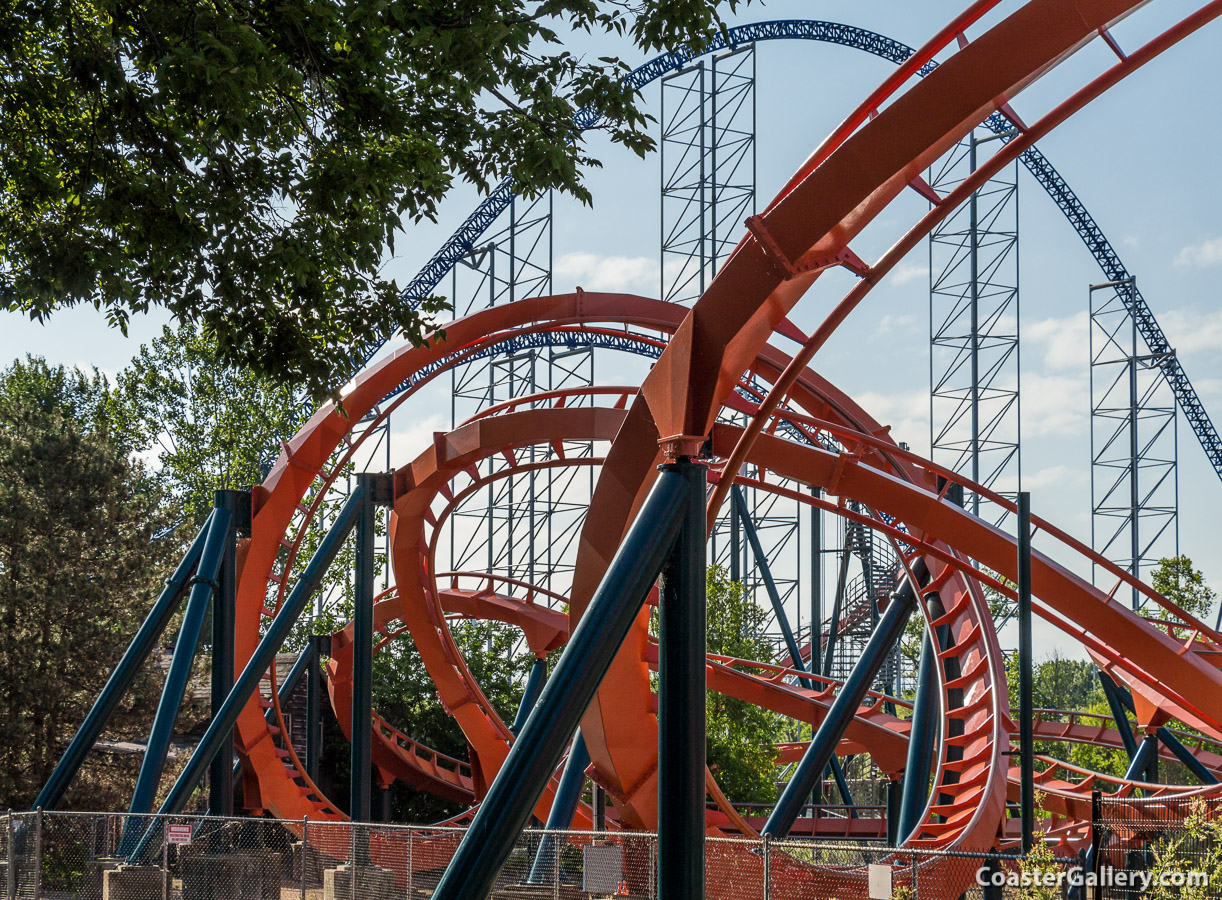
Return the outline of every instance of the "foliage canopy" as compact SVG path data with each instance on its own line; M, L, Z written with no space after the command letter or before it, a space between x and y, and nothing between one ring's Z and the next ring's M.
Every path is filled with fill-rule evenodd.
M133 361L117 378L113 404L115 422L128 439L157 459L159 479L189 525L199 528L212 508L214 490L244 488L263 482L263 466L275 459L281 442L291 437L301 422L302 401L292 391L243 368L227 367L220 358L215 344L191 325L176 329L164 328L161 336L142 346Z
M25 809L33 800L101 687L99 680L118 659L151 603L170 548L149 538L165 522L156 485L123 446L110 438L106 380L32 359L0 372L0 668L12 674L0 701L5 740L0 743L0 805ZM123 800L94 783L86 770L73 789L95 806ZM143 724L121 713L111 726L136 730ZM151 680L144 679L128 703L147 695Z
M526 196L555 188L590 202L581 171L598 164L573 119L579 108L597 110L609 139L643 155L652 145L633 90L620 80L627 66L614 56L589 60L562 47L562 39L583 32L629 42L641 52L702 43L719 26L718 3L703 0L418 0L282 0L248 3L165 0L31 0L7 6L0 20L0 277L0 307L43 319L59 307L89 302L123 328L130 315L160 305L213 335L224 361L299 383L318 398L348 378L351 348L397 329L419 342L442 305L435 297L413 311L380 270L404 218L431 217L454 183L465 180L484 190L509 177ZM732 9L746 0L721 0Z

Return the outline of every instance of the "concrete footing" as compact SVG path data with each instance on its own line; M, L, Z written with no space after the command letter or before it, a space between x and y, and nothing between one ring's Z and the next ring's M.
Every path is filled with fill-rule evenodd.
M98 858L88 859L85 863L82 897L86 900L102 900L103 894L103 879L105 872L113 870L124 864L125 859L121 857L102 857Z
M364 900L395 900L396 896L394 876L392 871L371 865L341 866L325 870L323 877L323 900L350 900L354 897ZM355 872L355 893L353 889L352 878Z
M186 856L181 860L182 900L276 900L280 900L281 860L279 853L266 851L254 853L236 853L211 855L203 853Z
M102 900L164 900L166 893L166 872L158 866L142 866L121 865L102 872Z

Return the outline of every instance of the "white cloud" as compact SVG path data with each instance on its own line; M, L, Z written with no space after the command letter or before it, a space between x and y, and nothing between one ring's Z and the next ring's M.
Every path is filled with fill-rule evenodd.
M1088 476L1085 470L1058 464L1025 476L1023 480L1023 489L1033 491L1047 489L1064 488L1087 484Z
M865 411L883 426L891 425L890 435L895 441L907 443L916 453L924 453L928 450L929 434L928 420L929 406L928 393L924 390L882 393L864 392L854 398Z
M1205 398L1222 398L1222 378L1207 377L1209 378L1193 378L1192 383L1198 394Z
M1203 312L1191 309L1179 309L1158 313L1158 319L1164 330L1170 343L1181 356L1204 351L1215 352L1222 349L1222 310L1214 310ZM1218 245L1222 253L1222 239Z
M897 334L917 334L917 317L912 314L906 314L896 315L886 314L879 319L872 338L878 338L886 335Z
M1022 404L1023 438L1052 435L1085 436L1089 425L1089 382L1083 359L1082 374L1071 376L1026 373L1022 380Z
M1088 365L1089 349L1089 320L1087 312L1080 312L1064 318L1050 318L1037 321L1024 327L1023 338L1030 344L1043 345L1044 364L1051 371L1082 370ZM1029 389L1025 383L1024 394Z
M1206 267L1222 264L1222 237L1206 239L1199 243L1182 248L1175 260L1175 265L1181 267Z
M890 285L898 287L918 280L927 279L929 274L928 264L923 264L907 262L902 262L892 270L887 280Z
M655 296L659 288L660 273L657 259L650 257L605 256L587 252L573 252L562 255L554 263L554 279L558 290L563 291L579 285L585 290L596 291L641 293L647 296Z

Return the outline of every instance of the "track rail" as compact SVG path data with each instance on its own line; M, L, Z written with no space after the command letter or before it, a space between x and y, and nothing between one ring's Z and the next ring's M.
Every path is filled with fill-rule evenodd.
M837 45L859 50L900 65L913 58L914 48L871 30L822 20L776 20L737 26L715 36L702 56L750 43L780 40L802 40ZM1222 480L1222 440L1186 372L1139 288L1121 297L1150 353L1158 356L1158 364L1170 386L1185 417L1218 477ZM1034 145L1023 152L1018 159L1052 199L1109 281L1121 281L1132 275L1086 206L1046 156ZM503 180L472 212L401 292L400 300L414 306L433 291L505 211L514 197L513 181ZM699 58L677 50L654 57L628 74L625 79L638 90ZM983 125L1010 141L1016 125L1003 111L988 116ZM358 369L364 367L386 343L385 336L362 346L355 355ZM593 127L600 117L593 111L582 109L577 118L583 128ZM936 70L938 63L931 59L919 66L915 73L923 77Z

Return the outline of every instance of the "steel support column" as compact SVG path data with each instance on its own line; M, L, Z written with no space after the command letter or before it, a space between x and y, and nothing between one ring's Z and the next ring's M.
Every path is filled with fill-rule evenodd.
M741 488L736 485L732 489L735 511L745 533L774 611L775 616L791 659L792 668L802 671L808 670L802 659L800 648L791 628L772 574L770 566L751 517ZM801 679L801 684L808 688L813 688L813 682L809 679Z
M917 602L917 589L906 579L903 584L894 594L867 643L860 658L829 709L762 831L774 837L787 837L805 799L834 755L835 749L886 658L900 636ZM929 577L923 561L918 560L913 572L922 583Z
M930 769L934 748L939 710L937 670L937 658L932 641L931 632L927 629L922 645L912 716L896 840L901 843L916 829L928 801Z
M584 740L579 729L574 740L545 825L547 831L567 830L571 828L585 780L585 772L590 764L590 757ZM542 884L556 866L557 837L546 833L542 838L527 880L529 884Z
M1021 807L1023 853L1030 852L1034 844L1035 793L1034 782L1034 723L1032 633L1030 493L1019 491L1017 503L1018 532L1017 587L1019 614L1019 678Z
M811 606L810 629L810 670L815 671L819 665L820 657L822 618L822 511L817 505L811 504L811 515L810 602ZM811 496L817 499L823 494L818 487L811 487Z
M1089 324L1091 415L1091 547L1137 577L1163 557L1178 555L1178 458L1176 397L1166 373L1178 366L1173 349L1163 339L1161 350L1139 326L1135 312L1139 295L1133 275L1089 286ZM1136 588L1131 588L1131 604L1136 611L1146 601ZM1139 334L1152 352L1140 353Z
M1124 777L1126 781L1140 780L1149 767L1151 759L1157 759L1158 738L1155 733L1147 733L1143 737L1135 754L1132 759Z
M632 626L669 553L684 518L690 492L683 474L663 470L620 546L582 618L574 630L560 660L437 887L433 900L464 900L487 895L517 839L612 660Z
M844 595L847 582L847 575L850 553L850 549L847 543L841 551L837 580L837 585L830 617L827 644L825 650L822 673L824 677L830 677L833 665L839 622L843 606Z
M593 830L597 832L601 832L606 830L606 794L604 789L599 785L595 784L593 790Z
M901 799L903 791L903 782L901 778L889 778L886 784L886 806L887 826L886 837L888 846L898 846L900 839L899 834Z
M237 582L237 538L240 533L249 535L251 514L251 495L249 491L219 490L214 494L214 507L228 511L231 521L217 581L218 589L213 601L212 629L211 713L216 714L233 686L235 664L234 659L235 606ZM210 809L214 815L232 816L234 811L233 748L232 731L223 740L209 773Z
M312 596L316 592L327 569L355 524L356 517L364 498L365 486L358 482L340 510L331 529L326 535L265 633L221 708L214 718L158 811L162 816L180 812L219 748L225 734L232 730L241 711L257 689L260 681ZM160 824L149 827L131 859L141 859L160 829Z
M514 721L510 728L511 733L516 737L520 732L535 705L547 679L547 666L545 658L539 656L533 662Z
M1201 764L1199 760L1165 727L1160 727L1157 731L1158 738L1196 778L1204 784L1216 784L1220 783L1218 778Z
M857 812L854 808L854 801L841 764L838 758L833 755L826 770L831 774L841 796L842 801L849 809L850 818L857 818Z
M351 751L349 813L353 822L370 822L372 786L372 679L375 587L374 582L376 547L375 506L393 503L393 475L362 473L356 479L362 497L356 516L354 582L354 607Z
M308 644L301 652L286 676L279 684L277 690L278 703L283 707L288 703L297 686L307 671L313 651L312 644ZM234 760L231 770L231 779L235 784L241 773L241 760ZM276 725L275 708L269 708L265 713L265 720L270 725ZM210 808L204 815L213 814ZM315 776L310 777L315 780Z
M1122 691L1109 674L1100 669L1097 673L1115 723L1118 730L1127 755L1131 760L1137 753L1137 742L1125 712L1125 705Z
M165 586L97 698L79 729L34 802L34 808L55 809L97 738L135 678L171 618L177 610L189 577L195 568L215 516L212 512Z
M706 643L706 550L705 513L706 467L685 458L662 469L681 476L686 486L687 504L683 524L663 573L659 612L658 884L660 897L670 900L703 900L705 883ZM743 519L744 529L752 536L749 520ZM794 665L801 666L800 655Z
M372 694L372 674L373 606L374 506L367 483L357 517L355 536L354 609L352 694L351 705L352 709L349 814L353 822L370 822Z
M317 782L322 748L321 702L323 687L322 683L321 660L323 653L322 647L324 640L330 640L320 635L311 635L307 651L308 656L307 685L306 764L307 773L311 780Z
M196 574L192 579L187 606L148 739L129 808L131 814L145 814L151 810L164 767L174 727L194 662L205 618L217 584L217 579L230 533L231 515L227 509L216 508L211 519ZM128 852L140 835L143 820L130 818L125 821L122 852Z

